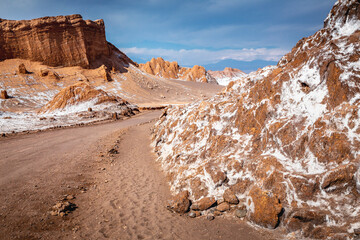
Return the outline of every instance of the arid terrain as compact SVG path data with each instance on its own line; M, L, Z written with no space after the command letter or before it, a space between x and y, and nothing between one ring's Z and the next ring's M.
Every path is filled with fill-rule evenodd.
M274 66L268 66L247 74L238 69L227 67L222 71L211 71L202 66L184 67L159 57L139 65L106 39L104 20L85 20L78 14L16 21L0 19L0 203L0 239L292 239L330 239L347 240L360 238L360 37L360 0L339 0L334 5L320 30L308 37L303 38Z
M1 168L0 196L2 204L0 211L0 225L1 239L237 239L241 237L245 239L278 239L278 237L269 231L253 228L235 217L220 218L210 221L203 217L194 219L172 213L166 209L167 201L171 196L165 176L156 162L150 144L150 128L162 111L151 111L126 120L90 126L55 130L0 139ZM70 202L77 207L63 217L48 214L58 202Z

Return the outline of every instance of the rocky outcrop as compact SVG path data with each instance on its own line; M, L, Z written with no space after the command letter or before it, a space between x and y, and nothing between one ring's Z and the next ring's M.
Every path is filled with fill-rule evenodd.
M265 227L285 226L289 232L311 238L330 239L352 238L359 223L360 201L360 84L360 2L356 0L338 0L325 22L324 28L307 38L300 40L293 49L280 60L277 66L267 67L250 74L246 78L230 83L225 91L210 100L191 104L185 107L172 107L167 110L167 115L161 118L154 128L154 145L162 166L167 173L174 192L186 190L192 193L189 198L193 201L206 197L222 198L226 189L231 189L241 203L245 205L249 214L248 220Z
M192 68L180 67L177 62L169 62L159 57L160 58L153 58L148 62L144 64L139 64L139 68L143 71L149 74L163 78L170 79L177 79L189 81L200 82L216 83L216 80L208 74L204 67L196 65Z
M80 82L65 88L55 95L53 99L44 106L39 112L50 112L58 110L64 110L70 108L74 108L78 107L80 112L79 104L83 109L85 112L89 107L100 104L105 103L114 103L124 105L128 104L126 101L118 97L113 96L109 94L102 90L98 90L94 88L87 83Z
M106 41L104 20L98 20L94 21L88 20L83 20L81 15L76 15L49 17L45 17L32 20L23 20L19 21L0 19L0 60L18 58L41 62L46 65L53 66L80 66L84 68L98 68L103 64L107 66L111 69L113 67L120 71L130 63L136 65L127 56L111 44Z
M222 71L214 71L208 70L209 75L213 77L218 83L218 84L226 86L232 81L238 80L246 77L248 75L242 71L241 70L227 67Z

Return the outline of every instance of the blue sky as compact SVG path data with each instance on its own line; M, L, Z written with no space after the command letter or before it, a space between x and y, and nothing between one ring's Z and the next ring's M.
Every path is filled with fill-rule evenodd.
M0 0L0 18L17 20L22 19L30 19L45 16L65 15L78 13L82 15L84 19L97 19L101 18L105 20L107 39L134 60L138 62L144 62L159 56L171 61L177 61L184 66L201 65L208 66L215 70L222 68L225 62L239 68L246 65L248 72L268 63L274 63L294 46L298 40L314 33L322 27L324 20L334 4L336 0L196 0L184 0L180 1L170 0L108 0L104 1L86 0Z

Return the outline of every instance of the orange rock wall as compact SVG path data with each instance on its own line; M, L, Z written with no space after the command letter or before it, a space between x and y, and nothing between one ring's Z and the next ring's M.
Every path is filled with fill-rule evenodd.
M0 19L0 60L18 58L41 62L46 65L53 66L80 66L84 68L96 68L102 65L101 60L112 58L114 51L120 55L124 55L118 50L106 41L104 20L91 21L82 19L81 15L70 15L68 16L46 17L30 20L22 20L20 21ZM125 56L124 56L125 62L134 63Z

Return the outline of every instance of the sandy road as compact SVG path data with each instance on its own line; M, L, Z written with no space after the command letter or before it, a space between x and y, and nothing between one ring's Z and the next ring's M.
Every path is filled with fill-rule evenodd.
M268 231L256 230L235 219L217 218L212 222L203 218L191 219L171 213L165 207L170 194L166 179L155 160L155 156L150 150L150 129L153 123L146 123L160 116L160 112L156 111L140 115L127 120L85 127L64 129L20 136L16 136L0 140L0 239L271 239L272 235ZM66 194L77 196L72 202L79 206L75 211L64 217L52 216L48 213L52 206ZM114 155L107 152L114 147L119 153Z

